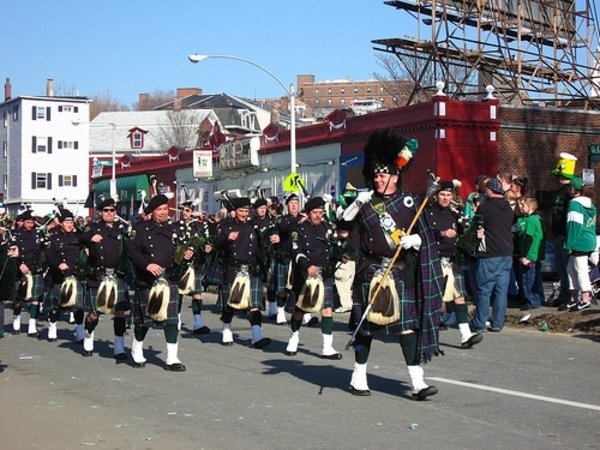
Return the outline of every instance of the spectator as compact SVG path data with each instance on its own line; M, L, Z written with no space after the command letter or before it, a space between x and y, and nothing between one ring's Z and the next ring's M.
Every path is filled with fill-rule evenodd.
M507 305L507 292L512 262L513 243L511 230L514 214L509 204L504 198L505 191L499 179L493 178L488 181L486 188L487 200L478 208L477 213L483 217L483 226L478 232L478 237L482 239L477 255L478 259L476 265L477 299L477 306L475 315L470 327L475 331L485 331L492 295L494 299L491 323L487 331L500 332L504 326L504 322Z
M482 182L487 181L487 177L484 175L479 175L475 180L474 184L475 190L468 195L464 207L464 213L467 217L471 218L475 215L475 210L473 206L474 199L476 198L480 199L480 198L485 192L485 184L482 185Z
M510 171L499 171L496 178L500 180L502 184L502 189L505 191L510 190L513 179L512 175Z
M569 183L569 192L572 198L569 204L567 215L566 238L564 249L570 255L567 267L571 297L567 307L570 311L587 309L592 306L591 295L591 284L588 269L588 258L596 249L596 208L592 201L593 192L591 188L585 185L584 181L578 177L574 177ZM578 294L581 293L581 299L578 303Z
M534 213L538 207L538 203L536 199L529 197L524 197L518 203L521 214L517 222L516 230L517 234L518 268L517 272L522 290L522 296L525 301L525 305L520 309L524 311L531 309L539 308L545 300L541 274L541 262L545 257L545 237L542 219L539 215Z
M569 256L563 251L565 242L568 205L571 199L569 192L569 182L574 176L575 169L577 158L571 154L562 152L556 168L551 171L557 178L560 186L555 195L552 210L552 229L553 243L555 251L555 268L560 280L560 292L552 306L561 308L565 306L570 298L569 281L567 273L567 267Z

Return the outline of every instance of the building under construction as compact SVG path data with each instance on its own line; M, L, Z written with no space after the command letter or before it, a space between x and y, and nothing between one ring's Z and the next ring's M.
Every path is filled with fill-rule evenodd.
M600 109L600 92L599 41L596 0L391 0L384 3L412 16L417 22L417 35L373 40L376 50L395 55L414 84L413 92L408 96L407 104L424 101L436 93L435 82L442 79L446 84L447 95L455 99L476 96L483 98L486 94L485 86L491 85L495 88L494 94L502 103L592 109Z

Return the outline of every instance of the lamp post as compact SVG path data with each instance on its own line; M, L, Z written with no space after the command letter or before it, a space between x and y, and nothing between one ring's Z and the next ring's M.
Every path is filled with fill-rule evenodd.
M117 186L116 173L116 153L115 142L116 124L112 122L108 124L112 126L112 170L110 183L109 188L109 194L112 199L116 202L118 202Z
M256 62L240 57L228 55L202 55L194 54L187 57L193 63L197 63L206 59L213 58L230 59L240 61L255 66L268 74L281 86L289 97L290 105L290 158L291 172L296 172L296 139L295 106L295 93L294 84L290 84L288 89L283 82L279 78L266 68Z

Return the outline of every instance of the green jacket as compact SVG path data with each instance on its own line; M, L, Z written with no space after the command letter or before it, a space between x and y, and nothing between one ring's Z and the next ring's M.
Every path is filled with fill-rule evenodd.
M517 237L517 248L519 257L524 257L532 261L541 261L545 259L545 236L542 218L537 214L531 214L518 217L519 230Z
M576 197L570 201L567 214L567 230L564 248L567 253L577 252L582 253L590 253L596 250L596 208L590 198L586 197Z

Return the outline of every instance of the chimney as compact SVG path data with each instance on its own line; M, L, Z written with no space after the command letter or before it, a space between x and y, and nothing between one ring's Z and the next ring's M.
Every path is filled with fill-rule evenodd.
M148 109L149 99L149 94L145 93L141 93L140 92L138 101L139 105L139 109L140 111L144 111Z
M55 93L54 90L54 86L53 79L47 79L46 94L46 96L50 97L54 97Z
M4 87L5 97L5 101L7 101L11 99L12 93L12 87L10 83L10 79L8 78L6 78L6 82Z
M177 88L177 92L176 97L179 98L183 98L194 95L202 95L202 90L198 88Z

